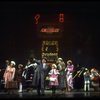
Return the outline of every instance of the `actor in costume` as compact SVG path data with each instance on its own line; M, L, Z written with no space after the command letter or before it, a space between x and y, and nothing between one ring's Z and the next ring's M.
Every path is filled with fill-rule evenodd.
M91 76L90 74L91 81L91 85L94 89L94 91L98 91L99 87L99 80L100 76L97 69L96 68L92 68L91 71Z
M7 67L4 73L4 76L3 76L5 83L5 88L8 89L9 94L10 93L12 93L12 89L11 91L12 87L12 81L14 80L15 76L15 71L16 71L15 67L16 63L13 61L11 61L9 65Z
M52 95L55 95L56 89L56 88L59 84L58 79L58 75L60 74L58 70L57 71L57 67L56 64L52 64L50 72L47 74L49 74L49 78L50 82L49 84L52 90Z
M66 77L65 73L66 75L65 68L66 66L62 58L58 58L57 63L57 69L58 69L60 74L59 74L58 78L59 84L59 89L62 91L60 92L64 94L66 91L65 92L66 88Z
M48 72L47 58L43 57L42 60L38 60L36 61L37 65L34 72L33 82L33 86L35 86L37 90L37 94L40 95L45 95L45 85L46 79Z
M24 65L20 64L19 63L18 68L16 72L16 77L18 84L18 88L19 88L18 92L22 92L23 84L22 85L23 81L22 75L23 71L23 66Z
M68 60L67 62L67 66L65 70L66 71L66 75L67 85L68 91L72 91L73 89L73 79L72 75L73 77L74 66L71 60Z
M83 73L84 79L84 91L90 91L90 73L88 69L86 68L85 67L85 72Z

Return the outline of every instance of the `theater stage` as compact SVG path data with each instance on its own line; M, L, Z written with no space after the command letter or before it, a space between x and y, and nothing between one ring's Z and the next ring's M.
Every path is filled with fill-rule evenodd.
M96 98L100 98L100 91L96 92L93 91L85 92L81 89L79 90L74 90L71 92L66 92L65 94L61 94L61 92L57 90L56 93L56 95L54 96L52 96L52 91L51 90L47 90L46 89L45 94L43 97L42 95L40 96L37 95L36 90L29 91L23 90L23 92L22 93L18 93L16 89L15 92L12 94L8 94L7 92L1 91L0 94L0 98L7 98L5 99L14 98L23 99L24 98L28 99L35 98L90 98L95 97Z

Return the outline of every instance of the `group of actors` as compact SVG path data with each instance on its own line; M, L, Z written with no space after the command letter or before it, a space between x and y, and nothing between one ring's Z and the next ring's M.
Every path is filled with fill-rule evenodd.
M18 88L18 92L23 92L23 80L32 80L32 82L31 84L33 88L36 88L38 96L39 95L45 95L45 89L47 84L52 91L52 95L55 95L57 89L61 90L60 91L60 93L64 94L69 91L69 92L73 91L74 87L73 82L74 78L83 71L84 81L84 91L90 91L91 84L93 86L94 90L94 91L98 91L99 87L99 80L100 76L97 69L95 68L91 68L91 70L88 70L88 68L85 68L81 70L77 71L77 72L74 76L73 73L75 72L75 68L73 63L72 60L67 60L66 63L64 62L62 58L58 58L56 62L48 64L47 62L47 58L45 57L44 57L40 60L38 60L34 58L30 59L28 59L27 65L25 67L21 64L18 64L18 67L16 67L16 63L17 62L13 61L6 60L6 68L3 75L4 83L4 87L9 93L12 92L13 88L16 88L14 84L16 84L17 81ZM77 83L80 84L80 83L81 82ZM48 81L48 85L47 83Z

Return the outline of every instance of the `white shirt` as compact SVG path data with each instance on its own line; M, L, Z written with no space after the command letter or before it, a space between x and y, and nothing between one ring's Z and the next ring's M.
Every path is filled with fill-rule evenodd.
M45 69L46 63L43 63L43 69Z

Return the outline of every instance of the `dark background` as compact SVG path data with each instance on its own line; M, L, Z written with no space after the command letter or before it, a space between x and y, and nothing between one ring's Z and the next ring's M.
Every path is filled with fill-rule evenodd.
M100 52L99 43L100 37L99 39L100 29L100 17L99 13L100 7L100 2L59 2L61 1L55 2L51 1L45 2L40 1L38 2L33 2L19 1L3 2L4 1L0 2L0 65L2 68L5 64L5 59L15 60L17 64L21 63L25 65L30 54L34 53L36 58L40 59L40 40L37 36L37 32L36 25L34 21L34 17L37 13L41 15L40 22L48 22L53 21L57 22L59 13L62 12L65 14L65 21L63 24L64 29L63 36L59 41L60 43L60 49L59 56L63 58L65 60L65 64L68 59L72 59L75 65L80 64L81 66L90 67L97 67L99 70L100 64L100 60L99 62L100 56Z

